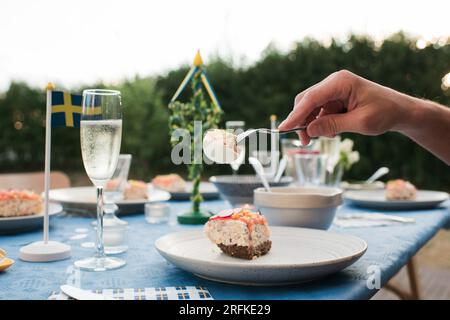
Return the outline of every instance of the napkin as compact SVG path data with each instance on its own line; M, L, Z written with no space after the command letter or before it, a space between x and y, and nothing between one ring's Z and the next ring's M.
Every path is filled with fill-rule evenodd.
M112 289L92 290L93 293L103 294L107 299L126 300L213 300L212 296L207 288L200 286L178 286L176 287L163 287L141 288ZM74 300L61 292L53 292L48 299L51 300Z
M356 214L349 214L339 215L335 218L333 222L336 226L344 228L365 227L375 227L395 225L406 223L414 223L415 219L413 218L397 216L378 213L360 213Z

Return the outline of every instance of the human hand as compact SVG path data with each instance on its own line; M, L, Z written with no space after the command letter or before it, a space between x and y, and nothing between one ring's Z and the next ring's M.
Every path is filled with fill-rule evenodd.
M309 143L311 137L324 136L331 137L343 132L353 132L368 135L377 135L392 130L400 130L407 115L403 107L409 104L405 100L412 98L394 90L380 85L358 76L346 70L342 70L332 74L322 81L300 93L296 96L293 109L286 119L279 126L279 130L288 130L306 124L308 130L300 131L299 136L304 145Z

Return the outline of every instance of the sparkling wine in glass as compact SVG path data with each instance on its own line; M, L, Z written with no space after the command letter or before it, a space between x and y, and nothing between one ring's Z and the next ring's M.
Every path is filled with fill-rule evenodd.
M106 256L104 251L103 236L103 191L105 186L115 172L120 151L122 131L122 121L121 96L119 91L98 89L83 90L83 109L80 124L80 137L83 162L87 174L97 191L97 217L96 240L96 252L95 256L81 260L75 261L75 266L83 270L94 271L102 271L110 269L116 269L126 264L125 260Z

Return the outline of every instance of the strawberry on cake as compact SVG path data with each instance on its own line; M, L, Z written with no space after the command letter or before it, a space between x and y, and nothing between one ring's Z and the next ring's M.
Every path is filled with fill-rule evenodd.
M270 233L266 219L259 213L243 208L237 208L233 209L225 210L210 218L204 228L206 236L221 249L223 253L233 257L250 260L266 254L271 248L272 243L269 239Z
M42 212L42 206L43 202L41 196L31 191L27 190L17 190L13 189L3 190L0 189L0 217L5 217L26 216L31 215L38 214Z

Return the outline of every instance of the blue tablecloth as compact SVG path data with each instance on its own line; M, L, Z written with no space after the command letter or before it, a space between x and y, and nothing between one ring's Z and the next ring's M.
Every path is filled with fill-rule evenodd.
M142 214L124 217L130 224L129 241L130 250L122 255L127 261L127 265L121 269L100 273L81 272L73 267L73 261L93 254L93 249L82 248L81 243L88 240L70 240L78 228L89 228L89 239L94 239L93 228L89 225L92 219L79 217L61 216L52 218L50 238L70 244L73 250L71 259L49 263L29 263L18 260L19 247L41 238L40 231L0 237L0 246L8 251L8 255L17 261L10 269L0 274L0 299L47 299L51 292L58 291L59 286L67 282L77 284L86 289L115 288L134 288L199 285L207 287L214 299L368 299L376 293L378 289L369 289L366 284L368 276L368 267L374 265L381 269L381 284L383 285L400 270L414 254L442 228L450 226L450 214L447 203L439 208L423 211L396 212L394 214L416 218L416 223L382 227L362 228L349 228L345 229L333 226L331 231L353 234L368 242L368 251L357 263L334 275L308 283L276 287L252 287L222 284L198 278L177 268L164 260L156 251L153 244L157 238L167 233L192 228L199 228L199 226L183 226L176 223L175 216L178 212L187 210L188 202L170 202L173 218L170 224L162 225L151 225L146 222ZM213 211L218 211L228 206L223 200L205 202L202 207ZM338 214L368 211L345 206L339 208Z

